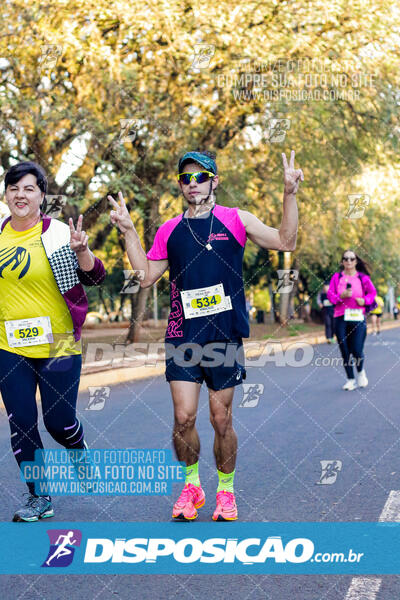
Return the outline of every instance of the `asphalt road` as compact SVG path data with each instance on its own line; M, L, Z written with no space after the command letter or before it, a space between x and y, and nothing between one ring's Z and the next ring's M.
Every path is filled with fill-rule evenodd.
M391 490L400 490L399 446L400 442L400 406L398 395L400 380L400 330L394 329L375 337L368 336L366 347L366 368L370 383L366 389L347 392L340 390L344 380L344 369L328 362L339 355L337 345L315 345L312 363L304 366L278 366L271 362L262 367L248 367L246 384L264 386L263 393L243 407L243 391L238 388L235 396L234 420L239 442L235 487L240 521L377 521ZM264 575L173 575L67 575L4 575L0 577L3 598L61 600L75 598L103 600L110 598L155 598L183 600L222 598L256 600L344 600L353 576L327 575L314 576ZM172 410L168 387L163 376L114 386L102 410L87 410L89 393L80 394L79 409L89 446L96 448L170 448ZM175 483L173 496L149 497L55 497L56 521L169 521L173 502L179 493L181 485ZM19 477L10 448L7 418L3 410L0 414L0 480L3 493L0 508L0 521L9 521L21 501L21 494L25 489ZM202 444L200 475L206 495L206 505L200 510L199 521L209 522L214 508L217 479L212 452L212 430L208 417L207 392L202 388L197 425ZM382 576L376 600L394 600L400 598L400 576ZM336 461L342 467L333 483L321 485L321 461ZM40 430L46 447L57 447L41 424ZM26 527L48 527L49 521L21 526ZM314 363L324 358L324 366Z

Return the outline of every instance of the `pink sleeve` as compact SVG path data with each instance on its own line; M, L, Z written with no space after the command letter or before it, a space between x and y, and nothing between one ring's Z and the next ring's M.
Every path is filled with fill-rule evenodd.
M368 275L364 275L363 278L365 295L364 297L366 306L367 305L369 305L373 303L375 298L377 294L377 291Z
M236 207L234 208L226 207L219 205L215 205L214 212L214 216L228 229L238 242L241 246L245 246L247 238L246 230L238 214L238 208Z
M330 281L329 288L327 294L327 296L329 300L332 304L337 304L343 301L337 293L337 289L339 277L339 273L335 273L332 277Z
M169 237L176 226L180 222L182 218L182 214L166 222L158 229L154 239L153 245L147 255L148 260L161 260L168 259L167 244Z

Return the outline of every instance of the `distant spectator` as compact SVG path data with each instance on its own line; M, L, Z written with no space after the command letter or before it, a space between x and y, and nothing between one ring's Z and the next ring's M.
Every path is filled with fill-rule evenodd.
M327 294L329 287L329 283L324 283L322 290L318 293L317 302L322 313L324 323L325 327L325 332L326 338L328 343L334 343L334 305L330 301Z
M246 313L248 321L250 322L250 313L252 306L250 300L248 296L246 296L245 304L246 308Z

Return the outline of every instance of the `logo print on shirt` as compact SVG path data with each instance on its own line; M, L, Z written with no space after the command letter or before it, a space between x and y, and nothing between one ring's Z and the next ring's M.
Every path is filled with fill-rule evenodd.
M214 241L226 240L229 241L229 238L227 234L225 233L216 233L218 234L211 233L207 241L209 242Z
M183 337L183 332L181 328L183 319L182 312L182 305L179 299L176 298L179 296L179 291L177 290L175 282L171 280L171 288L170 292L171 296L171 309L166 335L167 338L179 337Z
M3 249L0 253L0 277L3 278L3 272L8 266L12 265L11 271L15 270L22 265L23 267L18 277L20 279L28 272L30 265L31 260L29 252L25 248L21 247L14 247Z

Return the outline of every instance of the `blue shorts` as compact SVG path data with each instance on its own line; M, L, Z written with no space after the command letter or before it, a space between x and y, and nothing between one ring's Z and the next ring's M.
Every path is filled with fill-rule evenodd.
M242 340L235 342L212 342L200 345L188 343L175 347L171 344L166 344L166 369L165 374L167 381L188 381L202 384L204 380L208 388L216 391L240 385L246 377L246 371L244 367L244 360Z

